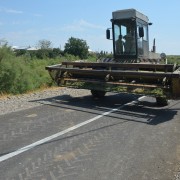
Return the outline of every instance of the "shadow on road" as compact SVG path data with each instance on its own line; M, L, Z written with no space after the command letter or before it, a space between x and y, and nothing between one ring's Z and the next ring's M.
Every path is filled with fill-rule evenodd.
M110 92L110 94L101 99L95 99L90 96L76 97L72 97L69 95L57 96L52 98L42 99L37 100L35 101L44 105L50 106L63 109L83 112L98 115L103 113L109 111L114 108L117 108L118 110L106 116L107 117L117 119L121 119L126 121L130 121L139 123L143 123L151 125L156 125L172 120L173 118L177 113L179 109L174 107L178 104L180 104L179 100L176 104L171 104L168 106L162 107L158 107L156 104L155 99L146 97L139 101L138 98L141 97L136 95L122 94L111 94ZM133 103L129 105L123 106L123 105L128 103L133 101Z
M92 114L96 116L109 111L113 108L117 108L117 110L110 114L104 117L110 119L114 119L107 124L103 124L101 127L96 127L89 130L78 133L68 135L64 137L54 139L43 143L37 146L51 143L62 140L65 140L69 138L95 132L104 129L130 122L135 123L143 123L149 125L158 125L172 120L179 110L180 103L179 101L175 101L168 106L164 107L157 107L153 98L148 98L146 97L140 101L137 99L141 96L134 95L122 94L110 94L102 99L94 99L90 96L78 97L72 97L68 95L61 96L57 96L52 98L40 99L35 101L44 105L49 106L63 110L68 110L79 111L83 113L88 113ZM2 156L10 153L16 150L12 150L7 152L0 154ZM132 102L134 103L127 104L127 103ZM123 106L125 104L128 105Z

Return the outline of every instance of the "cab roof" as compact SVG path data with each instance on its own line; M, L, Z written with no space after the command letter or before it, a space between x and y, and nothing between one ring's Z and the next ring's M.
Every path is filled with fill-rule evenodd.
M134 9L125 9L123 10L119 10L112 12L112 14L113 20L120 19L129 19L136 18L134 19L138 18L148 23L149 20L147 16L141 13Z

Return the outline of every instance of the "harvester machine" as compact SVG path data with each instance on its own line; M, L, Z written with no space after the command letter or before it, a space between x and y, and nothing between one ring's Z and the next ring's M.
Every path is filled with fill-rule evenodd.
M119 10L112 13L112 28L108 28L106 31L106 38L113 41L113 58L105 58L97 60L97 62L88 62L84 61L74 62L67 61L56 65L46 67L54 81L60 86L84 89L89 89L94 97L100 98L104 96L106 92L114 92L147 95L155 97L158 105L167 105L168 99L180 97L180 66L173 64L168 64L165 53L160 54L156 53L155 40L154 41L152 50L149 52L149 35L148 33L149 27L152 23L149 22L148 17L139 12L134 9L127 9L125 10Z

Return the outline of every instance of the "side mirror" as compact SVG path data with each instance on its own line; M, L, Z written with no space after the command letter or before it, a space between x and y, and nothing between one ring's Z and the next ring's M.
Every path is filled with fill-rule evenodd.
M139 27L139 36L140 38L144 37L144 28L143 27Z
M106 31L106 38L109 39L110 39L110 30L108 28Z

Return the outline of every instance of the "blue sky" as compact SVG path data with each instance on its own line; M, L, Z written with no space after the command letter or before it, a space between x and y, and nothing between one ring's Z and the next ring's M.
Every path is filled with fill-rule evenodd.
M106 40L105 33L106 28L111 27L110 20L112 16L112 11L124 9L134 8L148 16L150 20L153 24L150 28L150 49L154 38L156 38L157 52L164 52L168 54L180 55L180 0L167 1L161 0L156 1L154 0L150 1L138 0L127 0L123 1L119 0L0 0L0 40L6 39L11 46L36 46L39 40L45 39L51 41L54 47L61 47L63 50L64 45L70 37L85 39L91 50L98 51L104 50L110 52L112 49L112 41Z

